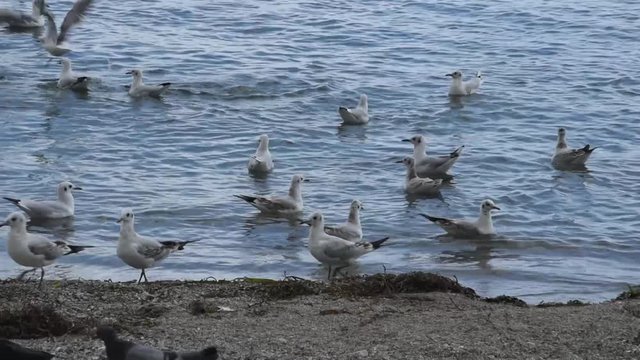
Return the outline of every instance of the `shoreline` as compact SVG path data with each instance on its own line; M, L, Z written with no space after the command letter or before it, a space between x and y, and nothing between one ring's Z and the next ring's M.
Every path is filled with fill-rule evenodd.
M218 346L221 359L424 359L449 358L640 358L640 290L633 288L610 301L590 304L575 301L530 305L514 297L483 298L453 279L430 273L415 272L403 274L379 274L341 279L328 283L290 277L280 280L247 278L230 281L162 281L143 284L85 280L45 281L40 292L35 282L0 281L0 335L32 348L50 352L63 358L86 359L104 359L104 345L94 337L97 324L113 325L124 339L171 350L195 350L212 345Z

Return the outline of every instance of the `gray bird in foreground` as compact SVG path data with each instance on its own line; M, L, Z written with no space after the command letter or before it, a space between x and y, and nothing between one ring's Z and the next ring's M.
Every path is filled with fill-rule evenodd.
M104 341L108 360L213 360L218 359L217 347L208 347L200 351L188 352L179 352L160 350L128 341L119 339L114 329L108 326L100 326L97 330L97 337Z
M43 351L33 350L22 346L16 343L10 341L6 339L0 339L0 359L15 360L49 360L55 357L53 355Z

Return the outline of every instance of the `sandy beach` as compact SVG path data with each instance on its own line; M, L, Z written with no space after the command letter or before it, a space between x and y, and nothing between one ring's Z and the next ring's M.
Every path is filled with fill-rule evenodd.
M640 301L633 299L635 292L623 294L619 299L599 304L527 304L514 298L484 299L455 280L424 272L395 275L386 274L344 279L325 284L291 277L278 281L262 279L239 279L235 281L156 282L145 284L86 281L47 281L40 292L34 282L3 281L0 285L0 336L14 339L23 345L50 352L64 359L105 359L104 346L95 336L95 327L100 324L112 324L125 339L162 348L177 350L193 350L212 345L217 346L222 359L563 359L636 359L640 357Z

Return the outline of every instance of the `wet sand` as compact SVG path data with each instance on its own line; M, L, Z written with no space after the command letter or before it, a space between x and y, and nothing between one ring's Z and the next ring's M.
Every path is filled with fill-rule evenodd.
M0 337L9 337L26 346L50 352L66 359L106 359L103 344L94 337L97 324L111 324L128 340L174 350L193 350L216 344L223 359L551 359L640 359L640 301L635 299L616 300L599 304L531 306L512 298L497 299L504 302L490 302L452 280L431 274L419 274L381 275L340 280L330 284L291 278L281 281L246 279L236 281L162 282L143 284L90 281L47 281L40 292L35 283L8 281L0 282Z

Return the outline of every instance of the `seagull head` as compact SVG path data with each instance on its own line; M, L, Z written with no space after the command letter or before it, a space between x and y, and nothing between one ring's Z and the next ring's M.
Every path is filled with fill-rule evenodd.
M324 228L324 222L322 213L318 212L315 212L307 222L313 228Z
M264 134L263 134L259 136L259 148L263 149L267 149L269 144L269 139L268 135Z
M445 75L448 76L449 76L453 79L458 79L462 78L462 73L459 71L455 71L453 72Z
M121 210L121 212L120 216L116 222L119 223L126 223L133 222L134 218L134 213L132 209L130 208L125 208Z
M136 79L142 78L142 70L137 69L133 69L126 72L126 74L128 74L132 75L133 78Z
M406 167L410 167L414 166L415 161L414 161L413 157L409 156L407 156L400 160L396 161L396 163L403 163Z
M558 137L560 138L564 138L566 135L566 130L563 128L559 128L558 131Z
M71 67L71 63L69 59L62 57L59 61L60 64L63 65L63 69L66 71L70 70Z
M57 188L58 194L60 196L66 196L72 193L72 191L78 190L82 190L82 188L78 186L74 185L74 184L68 181L64 181L59 184Z
M354 199L351 204L351 210L360 210L364 209L362 202L356 199Z
M0 227L5 226L9 226L13 229L18 228L22 228L22 227L26 229L27 218L26 217L22 212L12 212L5 220L5 221L0 223Z
M416 147L418 146L425 145L426 143L426 139L421 135L416 135L409 139L404 139L401 141L405 142L409 142L413 144L415 148Z
M96 333L97 338L101 339L104 341L113 340L117 338L116 332L115 331L112 327L104 325L102 325L97 328Z
M492 209L493 210L499 210L501 209L497 206L495 204L492 200L488 199L487 199L482 202L481 207L483 213L490 213Z
M301 175L298 174L293 176L291 183L292 186L301 184L303 182L309 182L308 178L307 180L303 175Z

